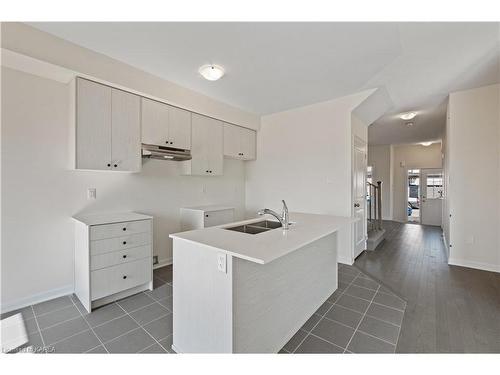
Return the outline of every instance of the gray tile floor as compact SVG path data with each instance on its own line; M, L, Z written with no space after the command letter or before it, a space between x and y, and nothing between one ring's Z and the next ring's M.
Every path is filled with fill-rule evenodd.
M279 353L395 353L406 306L406 302L377 282L359 271L356 267L339 264L339 288L316 312L290 340Z
M172 266L167 266L154 271L154 290L141 293L112 303L87 313L74 295L61 297L6 314L4 317L20 311L23 315L29 336L29 343L19 351L27 351L30 346L34 352L57 353L172 353ZM394 353L397 343L406 303L391 292L363 274L355 267L339 265L339 289L325 302L284 347L280 353L362 353L366 352L387 353Z
M29 343L16 351L28 351L44 353L172 353L171 345L172 337L172 269L170 265L154 271L154 290L143 292L96 309L90 314L86 312L78 299L73 295L58 298L3 315L2 318L18 312L22 313L28 331Z

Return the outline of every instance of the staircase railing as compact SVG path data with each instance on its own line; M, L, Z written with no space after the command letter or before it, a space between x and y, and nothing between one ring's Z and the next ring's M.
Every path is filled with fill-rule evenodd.
M378 181L376 185L369 182L367 182L367 191L368 225L368 231L373 230L382 230L382 182Z

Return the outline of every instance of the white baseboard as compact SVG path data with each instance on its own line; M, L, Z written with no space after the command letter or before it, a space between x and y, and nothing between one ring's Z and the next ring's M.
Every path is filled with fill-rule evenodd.
M353 265L354 262L352 260L342 257L338 258L338 263L340 263L348 265Z
M452 265L459 266L476 269L487 271L496 272L500 272L500 265L478 262L467 260L454 258L450 257L447 264Z
M173 259L171 258L166 258L168 259L164 259L160 261L159 262L159 263L153 266L153 270L154 269L160 268L165 266L170 265L173 263Z
M74 291L73 285L69 285L64 287L59 288L36 294L13 301L9 301L1 304L1 313L4 313L19 309L35 304L66 295L72 294Z

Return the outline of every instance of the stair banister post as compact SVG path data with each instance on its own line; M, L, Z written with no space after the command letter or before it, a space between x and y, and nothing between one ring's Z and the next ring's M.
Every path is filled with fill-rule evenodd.
M377 203L378 213L378 229L381 230L382 228L382 181L377 181L378 188L377 189L377 197L378 205Z

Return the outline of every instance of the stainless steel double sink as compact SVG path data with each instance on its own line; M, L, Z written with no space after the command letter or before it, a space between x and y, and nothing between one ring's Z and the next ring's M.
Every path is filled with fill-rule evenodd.
M268 220L263 220L265 221L261 221L253 223L231 227L223 228L229 230L250 234L257 234L269 231L270 230L282 227L280 222Z

